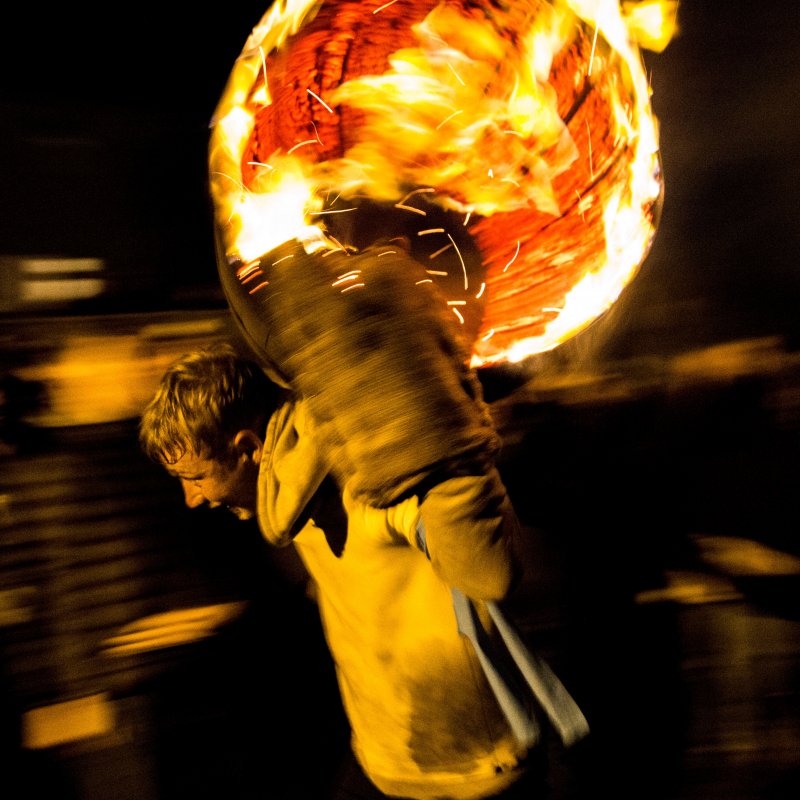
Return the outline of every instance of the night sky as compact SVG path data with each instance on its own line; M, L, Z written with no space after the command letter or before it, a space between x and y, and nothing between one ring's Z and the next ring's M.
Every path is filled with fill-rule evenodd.
M99 7L25 4L5 27L4 46L0 58L0 210L0 256L42 254L103 257L115 278L119 311L222 303L217 285L206 178L208 124L231 67L266 4L247 2L209 7L151 3ZM622 356L676 350L754 336L781 336L794 349L800 335L800 229L797 198L800 175L800 14L794 0L754 3L684 0L679 11L679 33L662 54L644 53L653 88L653 106L660 123L665 199L656 241L638 277L625 292L603 334L608 352Z

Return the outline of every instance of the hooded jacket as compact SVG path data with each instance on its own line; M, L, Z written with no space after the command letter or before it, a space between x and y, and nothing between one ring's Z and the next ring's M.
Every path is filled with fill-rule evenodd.
M326 639L335 664L342 700L351 726L353 752L370 780L385 794L427 800L446 797L464 800L486 797L504 789L521 775L522 752L491 692L468 640L458 631L449 588L455 585L475 600L499 599L508 591L513 575L509 541L516 522L496 471L455 477L438 484L421 501L416 494L383 509L357 501L346 483L342 494L324 492L329 466L322 459L304 402L291 400L278 409L269 421L259 475L258 521L266 540L279 547L293 542L313 581ZM417 545L417 524L424 521L430 561Z

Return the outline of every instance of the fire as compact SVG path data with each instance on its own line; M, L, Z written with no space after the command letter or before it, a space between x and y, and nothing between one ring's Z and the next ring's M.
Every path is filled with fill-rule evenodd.
M402 193L406 185L435 186L443 207L490 216L502 210L534 206L555 215L559 213L551 178L567 170L578 153L560 116L553 88L536 77L536 65L541 62L546 75L554 48L564 46L565 36L554 36L559 20L539 18L518 47L478 21L467 20L453 6L439 5L414 30L420 46L401 49L389 56L389 69L381 75L370 75L345 82L330 95L335 104L360 110L364 117L361 137L342 159L334 159L324 166L324 178L333 185L352 185L374 198L389 200Z
M233 70L212 122L210 181L220 239L229 265L248 263L292 238L301 240L309 252L348 248L347 231L372 229L376 207L419 220L417 236L432 279L441 283L454 314L471 329L474 366L507 360L515 361L558 346L604 313L634 277L652 245L663 188L656 125L639 47L662 50L676 30L677 3L661 0L619 4L616 0L521 0L502 11L494 4L401 0L394 2L276 2L252 32ZM465 233L474 245L472 255L459 249Z

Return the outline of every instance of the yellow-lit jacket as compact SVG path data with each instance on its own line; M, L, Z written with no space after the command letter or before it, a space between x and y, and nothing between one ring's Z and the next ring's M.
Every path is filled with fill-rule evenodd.
M336 532L334 523L322 523L326 513L317 502L327 467L320 458L302 403L289 402L274 414L268 427L259 483L259 524L267 540L281 547L293 541L314 582L327 641L335 663L342 699L351 724L353 750L366 773L385 794L414 798L481 798L498 792L518 777L521 753L484 678L469 641L458 632L449 585L457 585L473 599L500 599L508 590L513 574L507 539L510 512L497 474L454 478L434 488L421 504L414 496L382 510L356 502L345 486L343 502L347 515L343 530ZM417 546L416 530L421 515L425 519L430 560ZM449 513L452 521L464 517L464 525L449 525L443 534L435 520ZM308 518L309 512L327 531ZM430 500L432 512L424 514Z

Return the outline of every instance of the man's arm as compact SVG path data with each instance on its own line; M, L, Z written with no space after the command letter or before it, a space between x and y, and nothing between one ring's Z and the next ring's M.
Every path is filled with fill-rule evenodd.
M501 600L509 594L519 577L519 566L514 556L514 543L520 532L519 523L496 468L490 468L483 473L448 479L436 485L420 500L420 519L425 528L427 551L434 569L444 581L474 599Z

